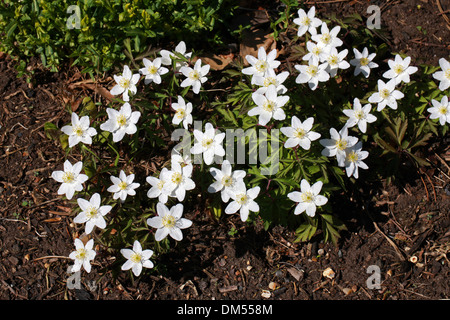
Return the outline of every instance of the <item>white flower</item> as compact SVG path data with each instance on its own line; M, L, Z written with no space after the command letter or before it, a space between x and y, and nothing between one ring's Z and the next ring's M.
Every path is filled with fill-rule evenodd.
M414 66L410 66L411 58L409 57L402 59L400 55L397 54L394 60L388 60L388 64L391 70L386 71L382 76L388 79L394 79L397 86L400 82L410 83L410 75L417 72L418 68Z
M246 75L251 75L252 79L251 83L255 85L254 81L255 81L253 76L260 76L264 77L267 71L271 69L276 69L280 65L280 61L276 60L277 55L277 51L278 50L274 49L267 54L264 47L260 47L257 54L257 58L251 55L246 55L245 58L251 66L242 69L242 73Z
M284 120L286 116L283 107L289 100L289 96L278 96L276 88L274 85L270 85L264 95L256 92L252 93L252 98L257 106L247 112L249 116L254 116L259 115L258 121L261 126L265 126L273 118L276 120Z
M127 176L123 170L121 170L118 177L113 176L109 177L113 184L106 191L113 193L113 199L115 200L120 198L122 202L126 199L128 195L133 196L137 193L134 189L138 188L141 185L138 183L134 183L135 174L131 174Z
M378 80L378 92L373 93L368 100L371 103L377 103L377 111L381 111L387 106L395 110L398 107L397 100L404 98L404 94L398 90L395 90L395 80L393 79L385 83L381 80Z
M171 197L176 197L179 202L185 201L184 200L186 192L195 188L195 182L191 178L192 174L193 166L192 164L182 166L179 162L172 162L171 170L168 171L162 178L164 182L164 186Z
M346 150L346 156L344 164L346 172L348 177L355 176L353 177L357 179L359 175L357 168L368 169L368 166L362 161L368 157L369 153L366 151L362 151L362 142L358 142L357 144L351 147Z
M161 75L167 74L169 70L166 68L161 66L161 58L155 58L153 62L145 58L143 58L143 63L145 67L139 70L141 74L145 76L144 84L148 84L152 82L159 84L161 83Z
M319 142L324 148L321 153L323 155L327 157L331 157L336 156L337 160L339 166L344 166L344 162L346 157L346 149L355 145L358 141L357 137L348 136L348 130L345 125L339 132L333 128L330 129L330 135L331 139L321 139Z
M431 113L430 118L431 119L439 119L439 123L444 126L446 122L450 123L450 106L448 98L448 96L443 96L440 103L434 99L431 100L433 107L427 109L427 111Z
M319 34L312 35L311 39L324 47L329 48L341 46L343 43L343 41L337 37L338 34L340 30L340 26L336 26L330 31L326 23L324 21L321 26L321 33Z
M348 49L345 49L340 52L338 52L336 48L332 48L328 54L325 59L327 66L326 70L330 75L332 77L336 76L338 69L347 69L351 66L350 65L344 58L346 57L348 53Z
M160 173L158 178L150 176L146 178L146 181L152 186L147 193L148 198L157 198L158 196L158 201L165 204L168 200L168 198L171 192L168 188L166 183L170 178L170 173L168 169L167 168L163 168Z
M174 166L174 163L177 163L183 167L187 165L192 164L192 160L189 154L185 155L182 155L179 151L174 148L172 151L171 158L171 165Z
M442 92L450 87L450 62L449 62L444 58L440 58L439 60L439 64L441 68L441 71L437 71L432 75L434 79L438 80L440 81L439 88Z
M327 63L319 64L312 62L310 62L309 65L297 65L293 66L301 73L296 78L295 82L300 84L303 83L308 83L311 90L315 90L317 87L319 82L325 82L329 80L330 76L326 71Z
M88 116L84 116L80 118L74 111L71 116L71 125L66 125L61 128L62 132L68 135L68 140L70 148L76 145L80 142L87 144L92 144L92 136L96 136L97 132L95 128L90 127L90 122Z
M150 227L157 228L155 235L155 240L160 241L164 239L169 234L174 240L179 241L183 240L183 235L181 230L189 227L192 225L192 221L184 218L182 218L183 210L184 209L182 204L178 204L174 206L169 210L167 206L161 203L158 203L156 209L157 207L157 216L147 219L147 223Z
M307 32L311 34L316 34L316 28L320 26L321 26L322 22L321 20L315 17L315 8L313 5L308 12L307 14L303 9L299 9L298 11L298 15L299 17L294 19L293 22L299 26L297 34L299 37L303 35Z
M138 111L133 112L129 103L125 103L120 109L119 111L111 108L107 108L108 120L104 123L100 125L100 129L113 133L113 141L118 142L122 140L125 134L132 134L136 133L137 129L136 124L140 117L141 113Z
M323 44L319 43L315 43L311 41L308 41L306 45L307 46L308 54L304 55L302 59L307 61L310 65L312 64L317 65L321 62L325 61L326 58L330 49L325 47Z
M127 65L125 65L121 76L114 75L114 78L117 84L112 88L110 92L112 95L116 95L123 94L123 100L127 102L129 99L129 91L134 95L137 91L136 85L140 78L140 73L133 74Z
M161 50L160 53L161 57L161 61L163 65L171 65L172 63L172 59L176 59L177 58L175 54L174 53L167 50ZM186 46L184 41L181 41L175 48L175 52L183 56L187 59L189 60L192 56L192 52L186 53ZM177 61L175 67L175 71L177 71L183 66L187 66L187 62L183 61Z
M81 161L76 163L72 167L72 165L67 159L64 163L64 171L54 171L52 174L52 178L58 182L62 183L57 192L59 195L66 194L67 199L71 200L76 191L78 192L83 190L83 183L88 180L88 176L80 173L84 164Z
M121 270L127 270L132 269L133 274L136 276L140 275L143 267L148 268L153 268L154 265L152 261L149 260L153 254L153 251L149 249L143 250L141 245L139 241L135 240L133 244L133 249L121 249L120 251L123 256L128 260L122 265Z
M294 115L291 120L291 127L283 127L280 129L282 133L288 137L287 141L285 142L284 147L288 148L292 148L298 145L300 145L303 149L308 150L310 149L311 142L320 138L321 135L319 133L311 131L314 122L314 118L310 117L306 119L303 123Z
M210 172L216 181L208 187L208 192L215 193L221 191L221 198L224 203L228 202L230 198L230 194L234 192L234 189L238 182L242 181L246 174L245 170L238 170L232 171L232 166L228 160L224 160L222 164L221 170L213 167L210 168Z
M343 113L350 118L346 121L346 126L349 128L358 125L359 130L363 133L365 133L367 129L367 123L373 123L378 119L374 115L370 114L371 108L372 108L371 104L367 104L362 107L359 99L355 97L353 104L353 109L343 109Z
M255 187L247 190L244 182L240 180L236 185L234 192L230 193L230 196L233 201L229 203L225 209L225 214L231 214L235 213L239 210L241 220L245 222L248 218L250 211L254 212L258 212L260 209L259 205L253 200L258 196L260 191L260 187Z
M326 204L329 200L324 196L319 194L322 188L323 184L321 181L318 181L311 186L310 185L307 180L303 179L300 184L301 190L300 192L296 191L291 192L286 196L293 201L298 203L293 214L298 215L301 213L306 211L306 214L311 217L314 217L318 206L322 206Z
M194 134L196 141L190 151L193 154L203 154L204 163L208 165L212 164L215 155L222 157L225 155L225 151L222 145L222 143L225 137L225 133L216 133L214 128L211 123L206 123L204 133L198 130L194 129Z
M379 65L371 61L376 57L376 53L373 53L369 54L368 49L365 47L362 52L360 52L355 48L353 48L355 58L350 61L351 65L355 66L354 74L355 76L361 73L367 78L369 77L372 68L376 68Z
M106 228L106 222L104 216L112 210L112 206L108 205L101 206L101 198L99 192L92 195L89 201L81 198L77 199L78 204L82 211L72 220L76 223L86 223L85 228L86 234L90 234L95 226L102 229Z
M289 75L288 71L281 72L280 74L276 74L273 69L268 69L264 76L255 76L253 77L255 85L260 86L255 92L259 94L265 94L269 86L274 85L278 94L283 94L287 92L287 88L283 84Z
M199 58L195 63L193 68L186 66L181 67L180 72L187 78L181 83L180 87L185 87L192 86L193 92L198 95L202 84L207 81L206 75L210 69L210 65L207 64L202 66L202 62Z
M178 95L178 102L174 103L171 104L171 106L176 112L172 120L173 124L178 125L182 122L184 127L187 131L189 123L190 124L192 124L193 120L193 118L191 114L193 108L191 103L190 102L186 103L182 96Z
M86 272L90 273L91 267L90 261L94 259L97 253L93 250L94 240L90 239L85 246L80 239L76 238L74 242L75 247L76 251L71 252L69 256L70 259L75 260L71 271L75 273L76 272L80 271L82 266L86 271Z

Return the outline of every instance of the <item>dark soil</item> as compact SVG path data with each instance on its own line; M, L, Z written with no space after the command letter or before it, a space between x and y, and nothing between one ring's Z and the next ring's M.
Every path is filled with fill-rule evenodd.
M58 186L49 176L64 162L65 156L58 142L47 138L43 129L46 122L51 122L60 127L69 120L65 107L79 103L79 99L87 95L102 99L91 87L74 89L70 85L80 80L80 75L70 67L58 73L51 73L40 69L37 61L31 66L35 72L29 84L25 78L17 78L14 63L9 57L1 54L0 65L0 242L0 300L141 300L215 299L270 300L367 300L372 299L407 300L449 299L450 251L450 159L449 146L430 147L429 158L433 165L421 174L412 172L410 180L399 185L390 185L374 190L364 204L349 199L337 206L348 228L337 245L322 242L320 235L309 243L295 243L293 230L278 226L265 232L260 222L250 225L242 223L237 216L228 216L215 223L203 212L195 209L184 214L195 222L183 233L190 243L182 242L161 257L160 263L164 268L133 280L123 271L116 280L108 269L115 261L100 248L91 273L81 273L81 289L70 289L68 269L72 262L66 258L73 249L73 238L79 235L79 228L72 223L71 205L56 194ZM403 52L417 61L436 65L439 57L449 57L450 29L434 0L389 1L382 8L382 23L388 34L393 52ZM325 4L317 2L316 7L320 14L336 13L341 16L357 11L364 16L369 2L361 0ZM380 267L380 288L368 287L372 274L368 269L372 264ZM441 0L442 9L450 16L450 2ZM322 272L330 267L335 275L328 279ZM237 231L234 235L228 234L233 226ZM269 291L269 297L263 298L264 291ZM419 24L426 35L418 29Z

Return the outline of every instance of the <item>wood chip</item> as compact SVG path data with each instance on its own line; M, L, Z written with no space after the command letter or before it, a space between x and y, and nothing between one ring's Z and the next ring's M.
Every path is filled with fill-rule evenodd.
M235 285L229 285L231 286L227 286L225 287L219 288L219 292L222 293L230 292L233 291L238 290L238 287Z

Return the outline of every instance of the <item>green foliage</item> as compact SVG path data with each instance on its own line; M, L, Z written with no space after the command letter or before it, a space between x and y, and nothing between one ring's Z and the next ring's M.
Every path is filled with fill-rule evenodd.
M136 58L161 42L178 41L182 39L187 42L200 42L205 46L219 46L229 34L227 22L231 17L236 6L233 0L192 0L188 1L168 0L135 0L131 1L115 0L81 0L77 1L33 0L16 1L6 0L0 3L0 32L3 36L0 45L0 50L8 53L20 60L19 70L24 74L27 60L35 56L40 57L44 66L56 72L63 61L70 59L74 65L80 66L85 72L100 73L109 70L127 58L124 48L125 43L130 54ZM78 10L70 6L78 6Z

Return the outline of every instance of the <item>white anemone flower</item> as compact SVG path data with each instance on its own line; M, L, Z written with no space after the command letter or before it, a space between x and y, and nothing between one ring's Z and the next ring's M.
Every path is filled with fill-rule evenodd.
M135 240L133 244L133 249L126 248L120 250L122 256L128 260L122 265L121 270L125 271L131 269L135 276L139 276L144 268L153 268L154 266L153 262L149 260L154 252L149 249L143 250L141 245L139 241Z
M188 228L192 225L192 221L188 219L182 217L184 206L180 204L173 206L169 210L167 206L161 203L158 203L156 208L157 210L157 216L147 219L147 223L149 226L157 229L155 233L155 240L160 241L167 237L168 234L172 238L177 241L181 241L183 239L183 235L181 230Z
M127 196L134 196L136 193L135 189L139 187L141 184L133 182L136 175L132 174L127 176L122 169L119 174L119 177L111 176L110 179L113 184L106 191L113 193L113 199L115 200L120 198L122 202L126 200Z
M75 192L83 191L83 183L88 180L88 176L80 173L83 167L83 163L80 161L72 165L67 159L63 166L65 171L54 171L51 176L55 181L62 183L57 192L60 195L65 194L68 200L72 199Z
M354 72L354 76L355 76L361 73L367 78L369 77L371 70L371 69L379 67L377 66L379 65L372 61L375 57L377 53L370 53L370 55L366 46L361 53L355 48L353 48L354 53L355 57L354 59L350 60L350 64L354 66L355 68Z
M77 198L77 202L82 211L73 219L74 222L80 224L85 223L85 230L86 234L90 234L95 226L103 230L106 226L106 222L104 216L110 212L113 206L107 205L101 206L101 197L99 193L94 193L89 201L81 198Z
M186 78L180 85L182 88L192 86L192 89L195 94L198 94L203 83L207 81L207 75L210 69L210 65L206 64L202 66L202 62L199 58L195 63L193 68L188 66L184 66L180 68L180 71Z
M85 245L80 239L76 238L74 241L75 248L76 250L70 253L69 256L70 259L74 260L74 264L71 269L73 273L80 271L82 266L86 272L90 273L91 267L90 261L94 259L97 253L93 250L94 240L90 239Z
M439 88L442 92L450 87L450 62L448 61L444 58L440 58L439 60L439 64L441 69L440 71L437 71L432 75L434 79L440 81L439 86Z
M191 114L193 109L192 104L191 102L186 103L182 96L178 95L178 101L174 103L171 104L172 110L173 108L176 112L174 116L173 115L172 123L176 125L178 125L182 122L184 129L188 129L189 124L192 124L193 120L192 114Z
M310 217L314 217L318 206L322 206L326 204L329 200L324 196L319 194L321 191L323 185L322 181L317 181L311 186L306 179L302 179L300 185L301 191L294 191L288 194L288 198L297 203L298 203L295 208L294 214L298 215L304 212Z
M324 62L329 53L330 49L330 48L325 47L322 43L315 43L312 41L308 41L306 44L308 52L308 53L304 55L302 59L306 61L308 61L309 64L313 64L317 65L322 62Z
M230 198L230 194L234 192L234 189L239 182L243 180L246 174L245 170L237 170L233 171L231 163L227 160L224 160L222 164L221 170L213 167L210 168L210 172L216 181L208 187L208 192L212 193L221 192L221 198L223 202L227 203Z
M326 70L330 75L330 77L335 77L337 73L338 69L347 69L351 66L350 65L346 60L344 60L348 53L348 49L345 49L340 52L335 48L331 48L331 49L325 59L327 66Z
M126 134L132 134L136 133L137 129L136 124L140 117L141 113L138 111L132 111L131 107L129 103L124 103L119 111L111 108L107 108L108 120L100 125L100 129L113 133L113 141L117 142L121 141Z
M144 82L145 84L149 84L152 82L157 83L155 84L160 84L162 80L161 75L167 74L169 70L166 68L161 66L161 58L155 58L154 61L148 60L150 59L143 58L143 63L145 67L140 69L139 72L143 75L145 76Z
M297 34L300 37L306 33L307 32L308 32L313 35L317 33L316 28L317 28L322 25L322 21L320 19L315 17L315 8L316 7L312 6L307 13L302 9L298 9L298 17L293 20L293 24L294 23L299 26Z
M130 98L129 93L133 95L136 94L137 90L136 84L137 84L140 78L140 73L133 74L127 65L125 65L123 71L122 75L118 76L119 75L114 75L115 82L117 83L110 91L111 95L116 95L123 94L123 101L128 102Z
M358 142L358 137L348 136L348 129L345 125L339 132L334 128L330 128L330 139L321 139L319 142L324 148L321 153L323 155L327 157L331 157L336 156L337 160L339 166L344 166L344 162L346 157L346 149L352 147Z
M92 137L98 133L95 128L90 127L90 122L88 116L84 116L80 118L74 111L71 116L71 125L66 125L61 128L62 132L68 135L68 142L70 148L76 145L80 142L86 144L92 144Z
M212 164L216 155L222 157L226 154L222 144L225 137L225 133L216 133L216 130L211 123L206 123L205 128L205 132L201 132L200 130L194 129L194 134L196 141L190 151L193 154L202 154L204 162L208 165Z
M161 59L161 63L164 65L171 65L173 59L176 59L176 55L174 53L167 50L162 50L160 51ZM192 53L193 52L186 52L186 45L184 41L180 41L178 45L176 46L174 50L176 54L179 54L188 60L191 59ZM175 67L175 71L178 71L181 67L186 66L187 66L187 62L183 61L177 61Z
M276 120L283 120L287 117L282 107L289 101L289 96L283 95L278 95L276 87L274 85L270 85L264 95L256 92L251 95L253 100L257 106L249 110L248 113L249 116L259 116L258 121L261 126L265 126L272 118Z
M418 71L418 68L414 66L410 66L411 58L409 57L402 59L400 55L397 54L394 60L388 60L388 64L391 70L386 71L382 76L388 79L394 79L396 86L402 82L409 83L410 81L410 75Z
M367 129L367 123L373 123L378 119L374 115L370 114L372 108L371 104L367 104L362 107L359 99L355 97L353 104L353 109L343 109L343 113L350 118L346 121L346 126L349 128L357 125L359 129L362 133L365 133Z
M247 190L244 182L240 180L237 184L233 192L230 193L230 196L233 201L229 203L225 209L225 214L233 214L239 211L241 221L245 222L248 218L250 212L256 212L260 211L259 205L254 201L257 197L260 191L260 187L255 187Z
M177 162L172 162L171 170L168 171L162 178L164 182L164 186L169 194L170 197L176 197L179 202L184 201L186 192L195 188L195 182L191 179L193 168L193 164L183 165Z
M169 196L171 192L168 188L166 182L169 180L170 176L169 170L167 168L163 168L160 173L158 178L151 176L147 177L146 180L151 186L146 195L150 198L158 198L158 201L164 204L167 203Z
M300 84L304 83L308 83L311 90L315 90L318 86L318 82L325 82L329 80L330 76L326 70L327 63L318 64L311 61L308 65L296 65L294 66L300 73L295 80L296 83Z
M433 107L427 109L427 111L431 113L430 118L431 119L439 119L439 123L442 125L446 125L446 122L450 124L450 106L448 98L448 96L443 96L440 102L434 99L431 100Z
M319 34L312 35L311 39L326 48L338 47L342 45L343 41L337 36L341 28L340 26L336 26L330 30L329 29L326 23L327 22L323 22L321 26L321 33Z
M280 61L276 60L277 55L277 51L275 48L268 53L267 54L264 47L259 47L256 57L252 55L246 55L245 57L246 61L251 65L243 69L242 68L242 73L246 75L251 75L252 79L251 83L255 84L254 76L260 76L264 77L267 71L271 69L276 69L280 65Z
M368 166L362 161L368 157L369 153L366 151L362 151L362 142L359 142L352 147L351 147L346 150L346 156L344 164L347 175L349 177L353 176L356 180L359 176L358 168L368 169Z
M183 167L187 165L192 164L192 160L190 155L188 154L184 155L178 150L174 148L172 151L171 158L171 165L174 166L174 163L177 163Z
M311 142L316 140L321 137L320 133L315 132L311 130L313 126L314 122L314 118L312 117L307 118L303 123L294 115L291 120L291 127L282 127L280 130L283 134L287 136L288 138L283 147L289 148L293 148L299 145L306 150L310 150Z
M289 75L289 71L285 71L278 74L277 75L273 69L268 69L264 76L254 76L254 84L260 87L254 92L261 94L265 94L269 86L274 85L278 94L283 94L287 92L287 88L283 84Z
M391 79L386 84L383 80L378 80L378 92L373 93L368 100L371 103L377 103L377 111L381 111L387 106L395 110L398 106L397 100L403 99L404 94L398 90L395 89L395 80Z

